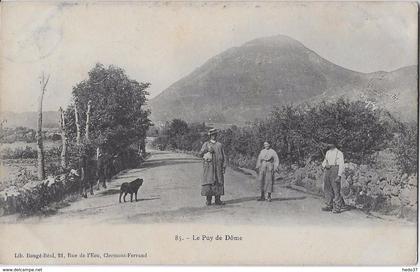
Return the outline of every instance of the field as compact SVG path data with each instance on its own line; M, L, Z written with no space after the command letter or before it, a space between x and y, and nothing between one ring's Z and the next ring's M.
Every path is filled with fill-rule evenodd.
M33 177L36 177L37 172L36 165L36 157L26 158L9 158L5 159L4 156L7 154L15 154L20 152L18 151L28 150L27 154L36 154L36 143L29 143L21 141L18 141L13 143L5 143L0 145L0 155L2 158L0 161L0 191L7 187L11 185L19 186L27 177L29 180ZM60 148L61 141L50 141L44 141L44 147L46 152L50 151L54 149ZM54 163L57 161L57 157L46 156L46 166Z
M23 148L29 147L35 150L36 150L36 142L26 143L28 142L20 141L15 141L17 142L9 143L2 143L0 146L0 154L4 151L8 149L14 149ZM60 147L61 143L61 141L57 141L48 140L44 141L44 147L46 150L50 149L54 147Z

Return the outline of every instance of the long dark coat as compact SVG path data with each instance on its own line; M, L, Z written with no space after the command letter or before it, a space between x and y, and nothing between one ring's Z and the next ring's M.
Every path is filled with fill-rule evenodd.
M224 176L223 172L226 167L226 157L223 148L222 144L219 142L212 143L211 141L206 141L202 146L200 152L200 156L203 157L203 168L202 185L206 185L210 184L215 185L224 186Z

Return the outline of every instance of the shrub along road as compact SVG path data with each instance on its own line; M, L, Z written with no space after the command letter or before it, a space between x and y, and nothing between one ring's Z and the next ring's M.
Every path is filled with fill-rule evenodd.
M108 188L97 191L86 199L80 198L57 210L54 214L46 216L33 216L22 219L15 215L0 217L0 223L9 223L18 221L24 223L66 223L83 221L87 224L98 223L180 223L189 222L193 223L275 225L300 225L304 224L317 225L332 224L341 226L370 226L374 225L383 226L399 224L412 226L416 224L389 218L380 218L366 214L359 210L352 210L337 214L320 211L323 204L322 198L289 188L280 182L276 183L272 202L256 202L259 193L257 182L253 176L228 168L225 177L225 206L204 206L205 199L200 194L202 167L201 160L193 156L186 154L152 150L150 158L139 168L122 172L108 184ZM132 181L137 178L143 178L144 182L138 193L139 201L130 203L128 194L126 203L118 203L120 185L124 182Z

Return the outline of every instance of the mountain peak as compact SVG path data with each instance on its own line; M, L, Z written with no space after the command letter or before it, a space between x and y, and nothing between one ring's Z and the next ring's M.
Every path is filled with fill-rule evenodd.
M382 72L378 80L370 74L365 74L349 70L329 62L296 40L284 35L277 35L252 40L238 47L231 48L215 56L185 77L174 83L159 95L150 101L152 112L152 120L161 121L179 118L190 121L230 123L241 124L259 118L264 118L271 112L274 107L292 103L296 104L343 96L353 98L373 83L385 93L389 92L390 88L397 90L409 90L410 94L417 89L415 73L407 77L407 73L394 73Z
M293 46L304 47L304 45L298 41L288 36L284 35L274 35L276 36L272 36L257 38L245 43L243 46L277 46L275 47Z

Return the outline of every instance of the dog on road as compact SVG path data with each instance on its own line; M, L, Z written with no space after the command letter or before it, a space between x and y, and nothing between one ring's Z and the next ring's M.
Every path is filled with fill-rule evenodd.
M133 193L135 196L135 201L137 201L137 193L140 187L143 183L143 179L138 178L131 182L126 182L122 183L120 190L119 201L120 204L121 202L121 198L124 193L124 195L123 199L125 203L126 201L125 197L126 199L127 194L130 194L130 202L134 201L133 200Z

